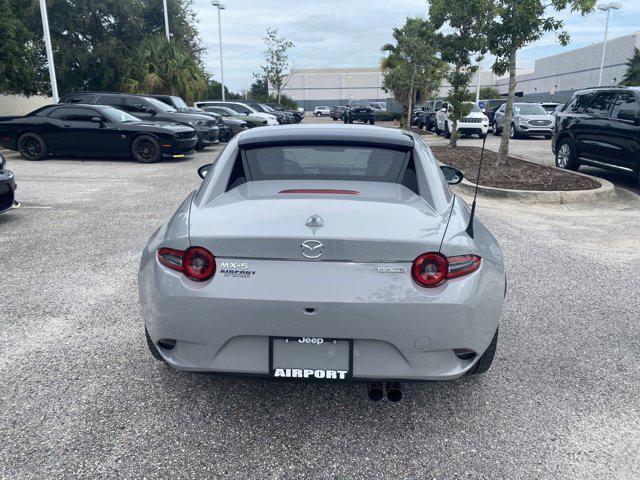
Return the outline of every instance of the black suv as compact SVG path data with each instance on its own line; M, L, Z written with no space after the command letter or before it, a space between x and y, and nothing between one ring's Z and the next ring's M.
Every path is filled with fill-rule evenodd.
M431 101L427 101L424 105L420 110L420 111L414 114L414 120L415 121L411 122L421 129L426 127L427 130L431 130L435 129L436 123L436 113L442 108L443 100L433 100Z
M348 109L343 112L343 123L352 123L355 121L360 121L364 123L368 123L371 125L375 125L375 114L373 108L366 106L354 105Z
M576 171L582 164L586 164L626 172L634 175L640 179L640 87L601 87L578 91L556 117L556 126L552 142L552 149L555 155L556 166Z
M105 92L79 92L70 94L63 94L58 103L77 103L86 104L109 105L125 111L140 119L149 121L172 122L191 126L196 130L198 137L197 150L218 142L219 130L214 119L205 115L192 113L183 113L157 99L141 95Z

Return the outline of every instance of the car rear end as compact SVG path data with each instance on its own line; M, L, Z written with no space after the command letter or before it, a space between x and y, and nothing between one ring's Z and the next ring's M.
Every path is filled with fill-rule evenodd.
M498 249L482 250L464 234L469 208L451 196L442 212L413 190L411 182L296 179L295 166L283 178L246 181L245 176L224 178L225 192L208 200L202 191L189 197L170 221L153 235L143 253L139 277L140 297L147 330L163 359L176 369L281 378L329 380L429 380L457 378L470 370L496 334L504 292L504 271ZM268 170L285 158L314 170L295 147L282 157L267 151L261 159ZM370 167L357 151L352 157L372 178L397 160L378 155L378 166ZM232 167L218 166L207 183L219 181ZM245 153L245 165L253 165L260 153ZM317 150L328 159L335 157L324 145ZM337 164L324 166L326 172L338 172Z

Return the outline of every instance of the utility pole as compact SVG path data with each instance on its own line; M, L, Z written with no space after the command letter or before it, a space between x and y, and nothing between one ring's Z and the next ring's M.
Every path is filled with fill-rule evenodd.
M601 64L599 73L599 77L598 86L602 86L603 71L604 67L606 49L606 45L608 33L608 28L611 9L616 10L620 9L622 5L618 2L609 2L611 3L597 5L597 8L602 11L606 11L607 13L604 36L602 53Z
M221 24L221 10L224 10L226 8L220 1L216 0L212 0L211 3L213 6L217 7L218 13L219 40L220 67L221 81L221 90L222 100L225 101L225 89L223 67L222 39Z
M49 25L45 0L39 0L40 9L43 27L45 45L51 85L52 95L54 103L58 103L59 99L53 54L52 51L52 46L50 36Z
M170 40L169 23L168 19L168 15L167 0L163 0L164 20L166 37L168 41Z

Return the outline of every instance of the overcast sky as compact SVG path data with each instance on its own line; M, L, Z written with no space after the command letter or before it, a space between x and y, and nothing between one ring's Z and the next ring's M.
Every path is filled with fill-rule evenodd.
M294 42L295 46L289 53L297 68L330 67L366 67L378 65L381 57L380 46L391 41L392 28L403 24L407 16L427 16L426 0L227 0L222 15L223 46L225 81L230 89L236 91L246 88L253 82L252 72L258 72L263 59L264 44L262 39L268 26L277 27L281 35ZM575 14L564 14L565 24L571 36L571 43L566 47L559 46L552 34L519 52L519 68L533 68L534 59L602 41L606 13L598 11L585 17ZM199 22L200 36L207 50L205 57L205 67L219 80L219 64L217 11L208 0L194 0L194 6ZM620 0L623 9L612 12L609 28L609 39L640 31L640 0Z

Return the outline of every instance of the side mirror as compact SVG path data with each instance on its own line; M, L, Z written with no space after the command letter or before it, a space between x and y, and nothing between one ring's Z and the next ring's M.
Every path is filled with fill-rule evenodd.
M212 167L213 164L208 164L201 166L198 170L198 175L201 177L199 178L205 179L209 171Z
M451 166L443 165L441 169L448 184L455 185L461 183L463 179L463 174L460 170L456 168Z

